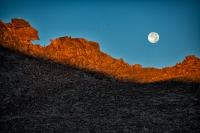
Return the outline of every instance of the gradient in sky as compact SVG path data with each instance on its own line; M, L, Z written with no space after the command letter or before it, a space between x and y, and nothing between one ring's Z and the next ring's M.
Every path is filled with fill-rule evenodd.
M200 0L120 0L64 0L0 0L0 19L4 22L10 22L12 18L22 18L28 21L35 28L39 31L40 41L33 41L34 44L39 44L42 46L51 44L49 40L64 36L70 36L73 38L84 38L88 40L98 42L102 51L117 59L121 58L130 64L140 64L144 67L151 67L162 68L168 66L172 66L181 61L188 55L194 55L200 58ZM151 32L157 32L160 38L157 43L153 44L148 41L148 34Z

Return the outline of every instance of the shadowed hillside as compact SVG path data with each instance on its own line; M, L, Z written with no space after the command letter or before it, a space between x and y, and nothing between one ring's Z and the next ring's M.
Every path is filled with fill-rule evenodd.
M40 38L35 34L38 32L23 20L16 20L10 24L6 24L0 22L0 96L0 128L1 132L75 132L86 133L95 132L99 133L106 132L128 133L141 132L161 132L165 133L176 132L186 132L195 133L200 132L200 127L198 126L200 122L200 106L199 59L194 56L187 56L183 62L177 64L173 67L167 67L163 69L149 68L143 68L139 65L131 65L124 63L122 59L117 60L104 53L101 52L97 43L88 41L84 39L75 39L68 37L60 38L51 41L52 43L46 47L42 47L38 45L33 45L30 40ZM23 41L17 36L21 34L24 36ZM19 31L11 29L14 27L20 27ZM105 62L112 59L114 64ZM25 26L26 32L20 32ZM119 63L114 67L115 62ZM73 64L72 57L75 59ZM95 63L95 54L97 59ZM93 60L93 65L90 64Z

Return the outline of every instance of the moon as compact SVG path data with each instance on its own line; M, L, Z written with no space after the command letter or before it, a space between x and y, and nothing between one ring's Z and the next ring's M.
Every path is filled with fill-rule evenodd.
M158 42L159 38L159 37L158 33L154 32L151 32L148 36L148 38L149 42L154 43Z

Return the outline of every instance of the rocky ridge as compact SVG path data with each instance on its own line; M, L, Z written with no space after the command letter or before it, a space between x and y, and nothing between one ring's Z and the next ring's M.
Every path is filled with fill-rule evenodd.
M12 19L12 23L4 23L0 20L0 40L2 46L17 50L31 56L45 58L64 64L72 65L73 66L90 70L103 73L118 79L126 81L151 82L173 79L178 80L188 80L198 82L200 81L200 59L192 55L187 56L183 62L179 63L172 67L167 67L162 69L152 68L142 68L141 64L130 65L122 60L124 59L116 59L105 53L100 51L100 47L98 43L86 40L82 38L72 38L68 36L58 38L54 40L52 38L50 46L43 47L37 44L32 44L29 40L35 40L39 39L37 30L30 26L28 22L22 19Z
M120 78L115 78L104 71L98 72L88 69L82 69L71 64L69 60L66 61L62 59L58 60L51 55L43 55L41 51L45 48L38 45L34 45L27 41L20 41L13 33L6 29L5 24L0 23L0 27L5 29L0 31L0 87L0 131L4 133L11 132L56 132L79 133L144 133L152 132L167 133L175 132L180 133L186 132L195 133L200 132L199 122L200 118L200 85L198 78L199 66L199 59L193 56L187 56L183 62L177 64L173 67L165 68L161 70L153 68L142 68L138 64L132 73L137 80L125 81ZM164 75L163 81L153 82L152 78L158 76ZM185 80L184 76L188 75L189 81ZM175 73L178 78L171 78ZM89 42L85 40L84 46ZM117 71L124 69L119 67ZM136 81L146 82L148 83L140 83ZM123 77L124 73L118 74ZM166 77L170 77L167 81Z
M200 132L199 122L200 114L200 85L199 83L168 80L168 81L149 83L123 82L108 76L102 73L80 69L67 65L60 64L49 60L39 58L35 58L0 46L0 114L0 130L2 133L13 132L44 132L91 133L143 133L154 132L169 133L174 132L181 133L185 132L196 133Z

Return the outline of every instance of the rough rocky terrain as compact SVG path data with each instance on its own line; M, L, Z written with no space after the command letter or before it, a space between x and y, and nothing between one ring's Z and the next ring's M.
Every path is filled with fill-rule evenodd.
M46 132L101 133L143 133L147 132L170 133L172 132L181 133L185 132L196 133L200 132L200 82L199 78L200 67L199 58L192 56L187 56L183 62L179 63L172 67L167 67L162 69L150 68L143 68L139 65L132 65L124 63L122 59L118 60L113 58L106 54L102 58L97 56L100 61L109 56L116 62L122 62L111 68L116 71L105 70L108 64L97 61L92 66L82 63L83 67L65 59L70 51L60 50L66 55L56 58L51 52L54 42L45 48L38 45L34 45L29 41L21 40L12 33L3 22L0 22L0 111L0 132ZM80 42L81 39L74 39L68 37L74 41L64 41L65 45L75 45L75 47L84 46L77 51L86 51L83 47L88 45L93 52L96 47L98 53L102 54L95 43L84 40L86 42ZM83 62L87 62L88 58L88 54L80 57L75 56L75 60L79 58L84 58ZM92 56L88 62L94 60ZM125 70L130 71L129 75ZM32 37L33 32L29 33ZM128 67L122 67L126 64ZM77 43L72 42L77 40Z

